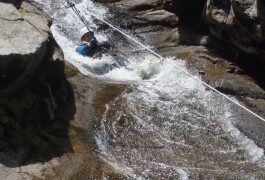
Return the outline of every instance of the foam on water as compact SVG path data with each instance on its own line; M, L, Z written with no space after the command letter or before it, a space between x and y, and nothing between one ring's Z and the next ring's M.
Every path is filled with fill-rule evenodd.
M231 116L231 113L227 111L226 111L224 115L226 117L225 120L225 128L239 143L248 153L251 158L252 161L255 162L259 161L260 165L264 166L265 168L265 162L264 151L263 149L258 147L253 140L249 139L248 137L244 135L236 128L232 125L231 120L229 120Z
M137 126L135 128L140 133L151 132L155 134L154 141L158 144L175 144L191 148L193 148L182 140L175 141L170 136L172 129L170 129L179 123L176 120L179 114L191 114L193 109L182 103L189 101L188 104L193 104L205 109L204 114L199 112L195 112L194 121L205 121L209 124L215 124L214 121L218 120L224 130L237 141L240 148L236 147L236 146L231 149L218 149L216 153L234 153L241 148L245 150L247 154L247 160L251 162L259 162L259 166L264 166L264 153L263 149L258 147L253 141L243 134L231 123L232 119L231 118L232 116L227 102L209 91L206 91L203 85L192 78L185 75L177 70L172 65L166 64L160 65L160 72L148 80L138 82L137 89L135 89L133 93L123 95L126 100L125 106L130 109L134 118L137 119ZM133 156L133 154L142 153L140 152L128 152L129 155L124 155L120 156L114 155L119 149L118 147L114 150L109 149L107 132L99 132L98 135L106 134L104 143L97 141L101 145L99 148L104 154L106 158L111 158L113 163L115 162L123 167L125 166L126 156ZM125 111L118 112L116 117L117 119L107 120L106 117L109 111L109 106L105 113L104 123L102 123L101 129L108 129L106 126L107 121L111 121L112 139L116 139L117 130L115 126L118 124L118 119L124 115ZM162 126L158 126L152 122L153 116L148 114L148 110L144 108L151 108L155 107L162 110L157 113L164 119ZM194 168L185 168L170 166L175 168L174 172L180 175L185 180L188 176L185 169L189 170ZM179 60L167 59L181 68L185 68L184 61ZM189 127L193 127L193 129L205 129L205 127L198 125L189 124ZM147 176L147 172L143 172L143 177ZM169 165L161 166L162 170L164 167L169 167ZM152 163L142 160L143 165L144 163ZM176 106L176 104L182 104L185 106ZM137 106L142 105L139 111ZM138 160L134 159L134 161L141 161L140 158ZM126 139L126 135L122 138ZM116 111L120 111L118 108Z
M141 57L135 58L128 58L129 64L124 67L114 69L108 73L103 76L103 77L108 78L119 81L129 81L133 83L140 82L144 79L149 79L156 76L159 72L160 71L160 67L163 66L160 62L160 60L152 55L148 54L145 54L147 55Z
M76 15L72 10L67 4L66 1L53 1L55 2L49 1L49 2L42 0L37 0L38 3L42 4L43 8L49 13L53 20L53 23L51 29L52 33L56 40L62 49L64 53L65 59L74 65L84 74L89 75L87 74L93 75L89 70L84 67L89 66L93 67L107 64L111 63L112 59L108 56L104 56L100 59L96 59L88 57L84 57L78 54L75 50L79 42L78 36L79 32L84 26ZM88 23L90 28L94 31L95 35L99 41L103 41L107 40L106 36L94 30L98 27L93 23L93 20L91 16L86 15L88 7L90 11L95 11L99 17L103 17L107 11L105 7L95 5L92 1L88 0L89 1L85 0L78 4L76 4L76 8L81 11L80 12Z
M106 78L114 80L123 81L137 81L142 79L138 73L135 73L135 70L141 62L143 64L149 60L145 56L128 58L129 65L125 67L114 68L110 71L99 73L95 73L97 70L106 68L106 66L110 66L116 63L112 56L108 55L104 55L100 58L85 57L78 54L75 50L79 42L78 37L79 30L83 28L84 26L76 15L68 5L65 1L57 1L48 3L43 0L37 0L51 16L53 19L53 23L51 29L52 33L58 43L62 49L64 53L65 59L75 66L84 74L94 76L98 76L102 78ZM100 41L104 41L108 38L103 34L96 31L97 26L93 22L93 18L91 17L91 13L96 15L101 18L104 18L107 12L107 8L95 4L89 0L85 0L75 6L80 12L83 18L88 22L90 29L94 31L96 38ZM156 74L154 72L148 76Z

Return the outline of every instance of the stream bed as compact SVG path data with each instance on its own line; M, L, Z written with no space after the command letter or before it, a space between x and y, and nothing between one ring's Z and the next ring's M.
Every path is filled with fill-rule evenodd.
M246 179L265 179L265 163L264 150L235 126L235 122L246 120L256 122L257 118L215 93L206 88L200 82L178 70L175 66L187 71L184 60L173 57L167 57L168 62L154 63L160 59L154 57L140 46L125 38L116 38L115 47L122 55L121 59L111 55L104 55L100 58L91 58L78 55L75 51L78 41L78 32L84 26L64 0L36 0L53 19L52 32L56 40L63 50L66 60L73 64L84 74L100 81L109 82L118 86L122 84L126 88L114 99L105 105L99 117L100 124L95 128L95 137L99 154L102 159L124 174L130 179L197 179L201 178ZM96 4L89 0L83 0L75 5L84 16L99 41L108 40L112 30L102 31L97 31L97 25L91 15L91 10L96 15L107 20L111 15L106 7ZM150 71L146 74L146 68Z

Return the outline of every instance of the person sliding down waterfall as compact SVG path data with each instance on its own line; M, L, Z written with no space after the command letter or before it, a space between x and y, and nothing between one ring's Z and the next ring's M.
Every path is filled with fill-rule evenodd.
M81 42L76 49L77 52L82 55L85 56L93 57L95 54L100 53L104 53L108 51L110 47L109 43L107 42L98 42L96 38L95 39L94 34L92 31L88 31L87 28L82 28L79 34L79 35Z

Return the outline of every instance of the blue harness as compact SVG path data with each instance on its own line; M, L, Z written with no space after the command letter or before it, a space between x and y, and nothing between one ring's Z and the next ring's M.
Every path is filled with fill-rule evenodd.
M82 55L86 55L86 45L84 44L80 44L82 45L79 45L76 49L77 52Z

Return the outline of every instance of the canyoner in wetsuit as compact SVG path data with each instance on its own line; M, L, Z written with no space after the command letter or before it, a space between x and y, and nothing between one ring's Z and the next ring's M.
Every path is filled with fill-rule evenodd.
M81 40L81 45L80 43L76 49L76 51L80 54L85 56L89 56L92 57L96 52L98 48L98 43L95 37L94 38L94 33L91 31L89 31L85 28L83 28L80 32L79 36Z
M81 42L76 49L77 52L82 55L85 56L93 57L96 53L103 53L107 52L110 48L110 44L109 43L105 41L101 42L98 42L96 38L95 39L94 34L92 31L88 31L87 28L83 28L80 32L79 35Z

